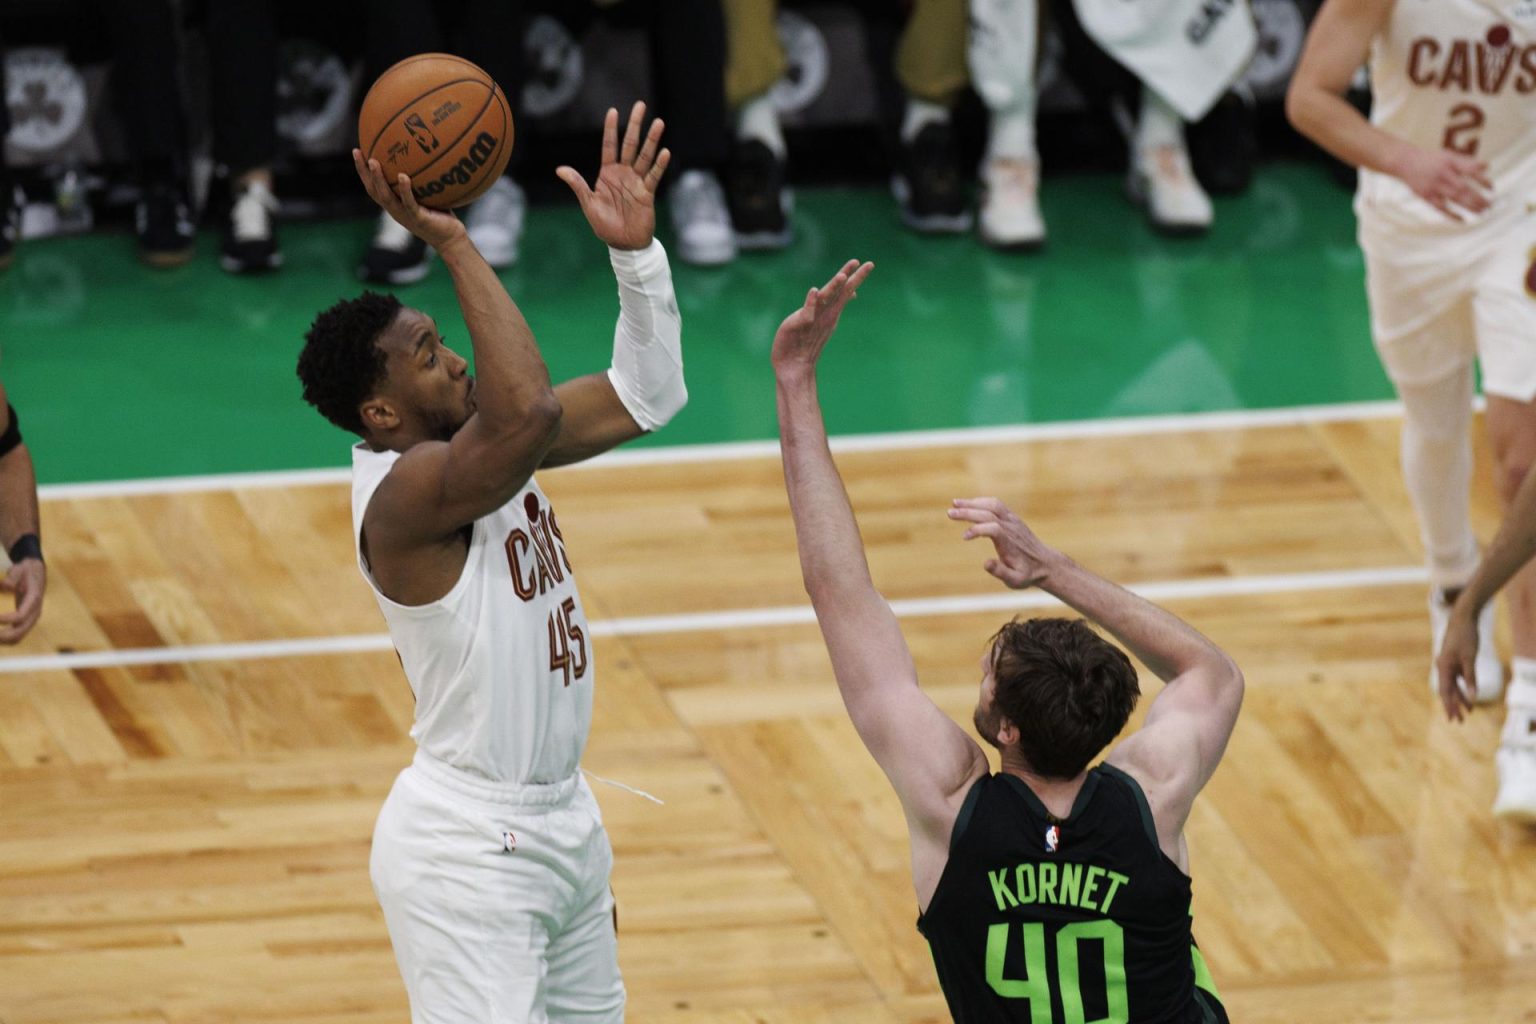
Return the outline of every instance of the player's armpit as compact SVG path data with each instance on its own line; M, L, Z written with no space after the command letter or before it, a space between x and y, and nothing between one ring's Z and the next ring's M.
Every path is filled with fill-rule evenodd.
M866 591L840 593L835 600L812 594L841 694L857 733L895 789L913 829L947 847L950 829L970 784L990 769L979 745L920 689L911 656L893 613L882 597L871 587Z
M543 460L542 468L573 464L596 456L643 435L645 431L621 401L607 371L572 379L556 386L554 391L563 409L559 433Z

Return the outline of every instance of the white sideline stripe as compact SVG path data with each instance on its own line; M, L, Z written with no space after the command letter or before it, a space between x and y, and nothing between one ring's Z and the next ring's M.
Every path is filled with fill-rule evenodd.
M1394 400L1223 412L1199 413L988 427L846 435L831 439L833 452L860 452L914 450L940 447L1263 428L1400 417L1402 405ZM222 474L48 485L38 488L43 500L83 499L243 489L348 484L350 468L338 468ZM778 441L756 441L684 445L611 452L575 466L571 470L698 463L741 459L779 457Z
M141 648L0 658L0 674L146 665L302 657L392 650L389 634L364 634L237 643ZM1428 570L1420 566L1225 578L1155 581L1129 588L1150 600L1167 601L1390 586L1428 583ZM815 623L813 609L805 605L594 621L590 626L594 636L615 637L732 630ZM1055 599L1038 591L1016 593L1004 590L994 593L899 600L890 603L897 617L912 618L1012 611L1056 605Z

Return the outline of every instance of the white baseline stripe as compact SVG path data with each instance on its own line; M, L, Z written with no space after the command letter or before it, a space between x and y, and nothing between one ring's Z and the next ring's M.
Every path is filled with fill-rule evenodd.
M1225 412L1200 413L1002 426L838 436L830 442L834 452L898 451L941 447L1264 428L1400 417L1400 402L1382 401ZM259 488L347 484L351 470L340 468L207 475L48 485L38 488L43 500L80 499ZM778 457L778 441L759 441L682 445L614 451L569 468L574 470L679 464Z
M0 658L0 674L146 665L302 657L392 650L391 637L383 633L236 643L142 648ZM1166 601L1428 584L1428 572L1422 567L1383 567L1371 569L1226 578L1156 581L1129 588L1152 601ZM814 612L806 605L601 620L590 623L594 636L628 636L720 631L815 623ZM1058 604L1045 593L1000 591L995 593L898 600L891 603L894 612L903 619L991 612L1009 612Z

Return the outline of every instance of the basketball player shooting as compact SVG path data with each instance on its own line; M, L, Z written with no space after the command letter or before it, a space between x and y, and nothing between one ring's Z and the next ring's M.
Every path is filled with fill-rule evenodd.
M572 168L560 168L598 239L607 244L621 302L610 369L553 386L529 326L455 216L418 206L405 174L392 181L355 151L358 174L377 205L436 250L452 277L475 359L474 377L429 314L375 293L340 302L315 318L298 363L306 399L331 421L361 437L353 449L353 528L360 569L373 590L416 698L414 762L399 775L378 818L369 869L410 999L413 1023L622 1021L625 995L618 968L609 877L613 856L595 801L578 768L591 721L594 668L587 625L558 519L532 474L539 468L581 461L663 425L685 404L678 314L666 253L654 238L654 195L669 158L658 119L643 133L644 105L636 103L620 141L616 110L605 116L600 174L592 187Z
M1026 1021L1212 1022L1228 1020L1192 935L1189 859L1183 831L1195 797L1214 773L1236 722L1244 686L1233 660L1178 618L1078 566L1044 544L996 498L957 500L948 516L966 526L965 539L986 538L995 548L985 570L1012 588L1040 587L1112 633L1166 683L1139 730L1115 746L1102 766L1088 765L1120 732L1140 695L1137 675L1126 655L1080 620L1009 621L988 642L974 720L977 732L1000 752L1002 771L993 776L980 746L924 695L897 620L872 583L855 517L830 452L817 396L816 363L842 312L873 267L851 261L781 324L773 344L783 462L804 579L852 725L891 783L906 813L920 928L930 944L942 989L956 1023Z
M1536 106L1536 4L1522 0L1327 0L1317 16L1287 97L1287 111L1296 128L1361 171L1355 204L1365 261L1372 331L1377 352L1403 403L1402 470L1417 513L1432 583L1429 601L1433 657L1438 657L1456 599L1473 575L1480 554L1470 520L1471 436L1475 360L1480 365L1498 493L1507 511L1536 458ZM1493 809L1500 816L1536 822L1536 568L1518 571L1508 589L1514 647L1506 724L1497 758L1499 785ZM1493 641L1494 605L1485 600L1477 627L1480 645L1461 705L1496 701L1503 689L1504 670ZM1352 78L1368 58L1374 94L1370 121L1342 98ZM1431 665L1430 689L1438 695L1441 681Z

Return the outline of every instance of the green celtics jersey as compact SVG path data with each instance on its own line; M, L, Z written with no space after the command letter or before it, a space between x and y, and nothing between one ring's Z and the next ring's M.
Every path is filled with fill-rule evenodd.
M967 797L953 831L949 858L931 902L917 923L930 945L941 985L956 1024L1225 1024L1227 1019L1191 934L1191 880L1160 850L1147 801L1138 784L1121 770L1105 765L1091 770L1068 818L1055 819L1024 781L1007 773L979 779Z

